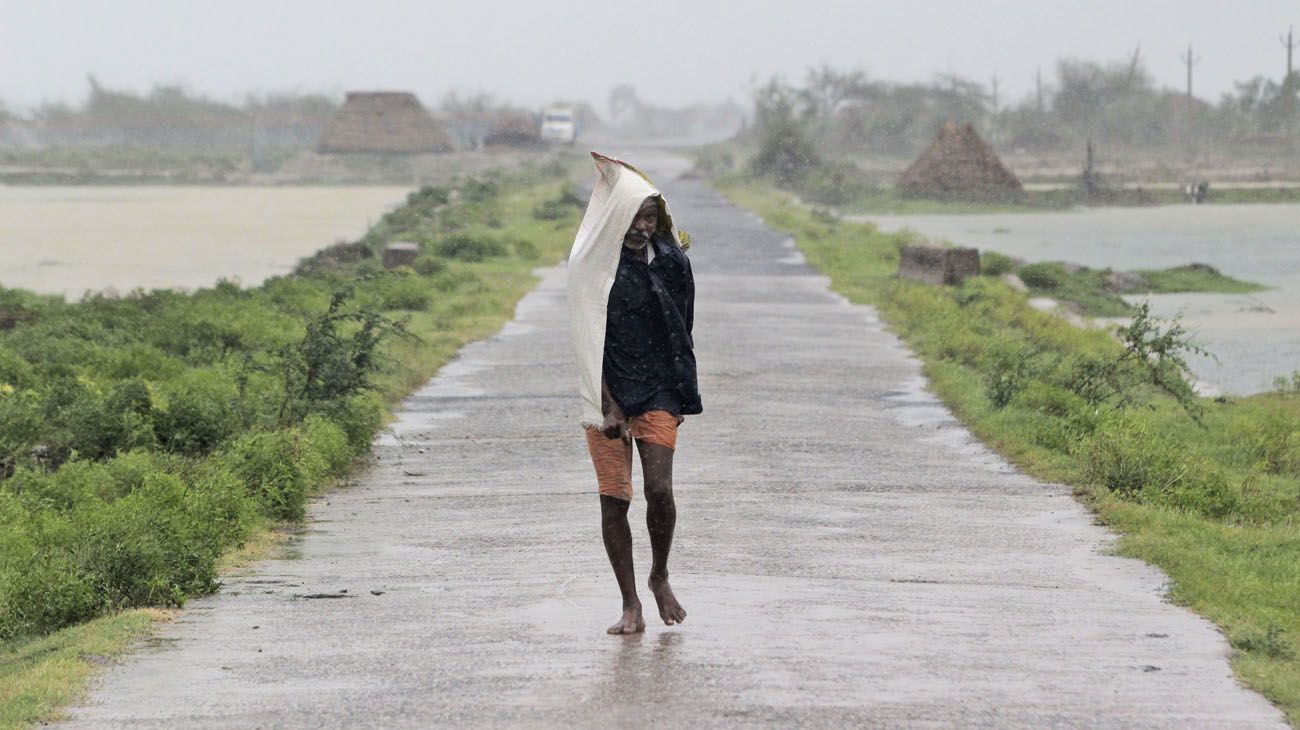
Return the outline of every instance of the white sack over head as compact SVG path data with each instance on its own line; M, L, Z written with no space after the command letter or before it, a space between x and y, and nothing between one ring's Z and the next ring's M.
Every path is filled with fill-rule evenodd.
M651 197L659 198L659 232L670 234L675 244L682 248L681 237L674 225L666 203L649 178L628 163L592 152L596 169L599 174L568 259L568 301L571 323L571 336L577 358L580 395L582 399L581 423L589 428L602 425L601 389L608 297L616 276L624 239L643 201Z

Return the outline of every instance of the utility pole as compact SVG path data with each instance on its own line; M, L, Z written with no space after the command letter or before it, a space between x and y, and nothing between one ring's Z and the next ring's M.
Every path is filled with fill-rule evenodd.
M1131 89L1135 81L1140 62L1141 44L1139 43L1135 48L1130 60L1127 79L1127 84Z
M1297 45L1293 38L1293 27L1290 27L1285 37L1279 36L1279 40L1286 49L1286 75L1283 79L1283 84L1290 78L1293 72L1293 66L1292 62L1293 56L1293 52Z
M991 93L992 111L995 116L998 113L999 107L999 80L998 75L994 73L991 79Z
M1041 114L1044 110L1043 95L1043 88L1041 68L1040 66L1036 71L1035 79L1036 89L1036 111Z
M1189 44L1187 52L1182 58L1186 66L1187 80L1187 89L1186 94L1188 107L1190 108L1193 98L1193 69L1194 65L1200 62L1201 58L1194 55L1192 45Z

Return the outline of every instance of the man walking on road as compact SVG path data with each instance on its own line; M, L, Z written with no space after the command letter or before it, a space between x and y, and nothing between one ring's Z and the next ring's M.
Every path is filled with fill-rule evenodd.
M583 399L583 425L599 488L603 541L622 596L622 617L607 630L611 635L643 632L645 623L635 584L631 534L627 516L633 494L631 479L633 443L641 458L652 558L648 584L665 625L681 623L687 615L669 585L667 564L676 521L671 475L677 432L684 416L702 412L692 341L694 284L685 246L662 197L644 175L626 163L592 153L600 175L569 258L569 303Z

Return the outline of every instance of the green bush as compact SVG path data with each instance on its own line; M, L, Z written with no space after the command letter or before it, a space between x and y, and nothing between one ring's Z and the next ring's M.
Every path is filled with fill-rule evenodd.
M189 510L187 488L177 476L164 473L147 475L142 484L129 495L101 506L77 510L74 514L74 523L78 538L72 547L73 558L82 571L92 576L92 583L110 608L150 605L181 605L189 594L212 591L215 587L215 563L222 545L219 526L200 520Z
M8 385L8 390L20 390L35 387L39 381L34 369L24 358L6 348L0 347L0 389Z
M156 443L153 402L148 383L138 378L132 378L115 384L101 401L88 397L81 401L81 407L72 412L80 414L71 446L73 452L85 458L100 459L111 457L122 451L151 447Z
M164 352L153 344L139 343L131 343L108 353L99 372L106 377L116 379L139 378L157 381L169 379L179 376L187 367L183 361Z
M1000 253L992 251L986 251L981 254L981 273L985 275L998 277L1011 272L1015 266L1014 260L1010 257Z
M1028 383L1014 395L1007 407L1007 417L1019 433L1025 434L1035 444L1062 454L1072 453L1080 442L1091 434L1096 426L1097 419L1096 410L1074 394L1064 389L1039 380Z
M496 200L501 192L500 186L496 180L489 176L485 175L467 179L460 183L458 190L465 201L473 203L482 203Z
M807 168L795 187L802 196L811 201L824 205L845 205L871 190L863 180L863 172L850 162L824 162Z
M291 431L248 432L232 441L217 454L218 461L239 479L257 502L262 513L274 519L297 520L302 518L313 477L323 476L325 470L322 466L315 475L304 469L301 452L300 434Z
M29 513L18 507L10 494L0 488L0 641L32 634L46 633L55 629L92 618L104 609L104 599L96 590L91 577L77 566L69 552L52 548L68 538L73 531L66 515Z
M1003 408L1027 385L1040 379L1042 375L1053 363L1040 347L1021 341L1005 337L991 338L979 364L979 368L983 376L987 395L995 408Z
M342 477L350 471L355 453L361 451L350 444L348 435L338 423L319 414L314 414L307 417L302 424L301 429L307 444L323 459L325 476ZM367 428L367 440L375 428ZM366 421L367 426L379 424L370 421ZM346 422L346 416L335 420ZM355 406L359 410L363 406Z
M361 261L373 258L375 254L373 247L364 241L352 242L341 241L299 261L294 270L295 275L303 276L322 271L337 270L345 266L357 263Z
M436 256L428 255L420 255L414 262L412 268L419 274L423 276L432 276L440 273L446 270L447 265L445 261Z
M536 245L525 239L516 239L511 242L511 246L514 250L515 255L523 259L531 261L536 260L540 257L540 252Z
M372 439L382 424L385 411L385 407L380 397L373 392L357 394L340 403L335 409L328 413L329 418L338 425L352 454L360 454L369 448Z
M447 271L435 277L433 283L434 288L443 293L462 291L472 291L481 290L485 285L482 278L474 272L467 269L458 269Z
M403 323L390 320L374 310L349 305L354 290L346 288L335 293L326 312L307 323L305 334L295 346L283 348L279 353L284 380L283 398L279 416L279 425L286 426L299 422L311 412L332 412L354 395L373 389L372 376L379 366L379 345L386 338L397 335L407 336Z
M30 462L34 451L44 438L49 437L49 425L44 415L44 406L38 393L32 390L14 391L7 392L0 383L0 480L11 473L18 465Z
M31 322L37 318L38 307L35 297L27 292L19 290L0 287L0 330L8 330L20 324Z
M195 370L160 388L164 405L154 419L154 428L159 443L170 452L197 455L209 453L221 442L241 429L242 423L235 406L239 395L232 380L215 371Z
M1228 436L1235 451L1254 465L1258 466L1268 473L1300 476L1300 413L1300 409L1288 408L1285 403L1260 403L1229 423Z
M1085 478L1122 496L1156 504L1183 509L1213 518L1220 518L1232 512L1238 505L1239 495L1232 489L1222 468L1186 443L1158 429L1144 416L1130 412L1114 412L1105 419L1081 448Z
M399 274L387 277L382 286L380 297L380 307L385 310L422 311L428 309L432 299L432 287L427 280L415 275L403 276Z
M1262 629L1253 626L1240 629L1234 632L1230 638L1230 642L1234 649L1243 652L1253 653L1257 652L1274 659L1290 659L1295 656L1295 652L1281 627L1275 624L1271 624Z
M1090 440L1081 447L1086 478L1093 483L1125 496L1134 496L1149 485L1159 486L1176 482L1186 477L1186 470L1178 452L1179 447L1153 428L1146 419L1123 412L1109 414Z
M118 485L111 477L107 466L101 462L80 459L66 462L56 472L27 468L17 470L4 487L30 509L36 510L50 509L67 513L80 504L93 504L110 501L118 496Z
M1021 280L1031 289L1052 290L1061 286L1069 276L1061 264L1053 262L1044 262L1021 266L1017 273Z
M1274 391L1280 395L1287 396L1300 396L1300 369L1292 372L1289 376L1279 376L1275 378L1273 383Z
M447 204L450 199L449 191L444 188L426 185L407 195L406 209L418 211Z
M757 176L770 178L780 186L788 187L796 184L810 171L822 164L822 158L798 111L799 100L796 91L774 79L755 93L755 130L758 140L758 150L750 162L751 171Z
M507 250L503 244L490 238L472 236L464 234L456 234L448 237L436 243L434 247L436 254L444 258L472 262L480 262L489 258L507 255Z

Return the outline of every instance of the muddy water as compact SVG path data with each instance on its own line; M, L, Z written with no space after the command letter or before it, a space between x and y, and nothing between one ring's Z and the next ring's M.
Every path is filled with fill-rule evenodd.
M268 277L290 271L297 260L339 239L354 238L407 195L404 187L10 187L0 186L0 285L80 298L88 290L173 287L196 288L210 285L223 277L253 286Z
M1031 261L1064 260L1098 268L1131 269L1160 268L1193 262L1205 262L1232 276L1270 286L1271 290L1249 295L1181 294L1151 296L1154 311L1165 318L1180 314L1198 342L1218 358L1192 358L1197 377L1214 390L1240 395L1270 389L1275 377L1300 369L1300 204L1277 205L1175 206L1141 209L1109 209L1051 213L948 216L869 216L884 230L909 228L931 238L997 251Z

